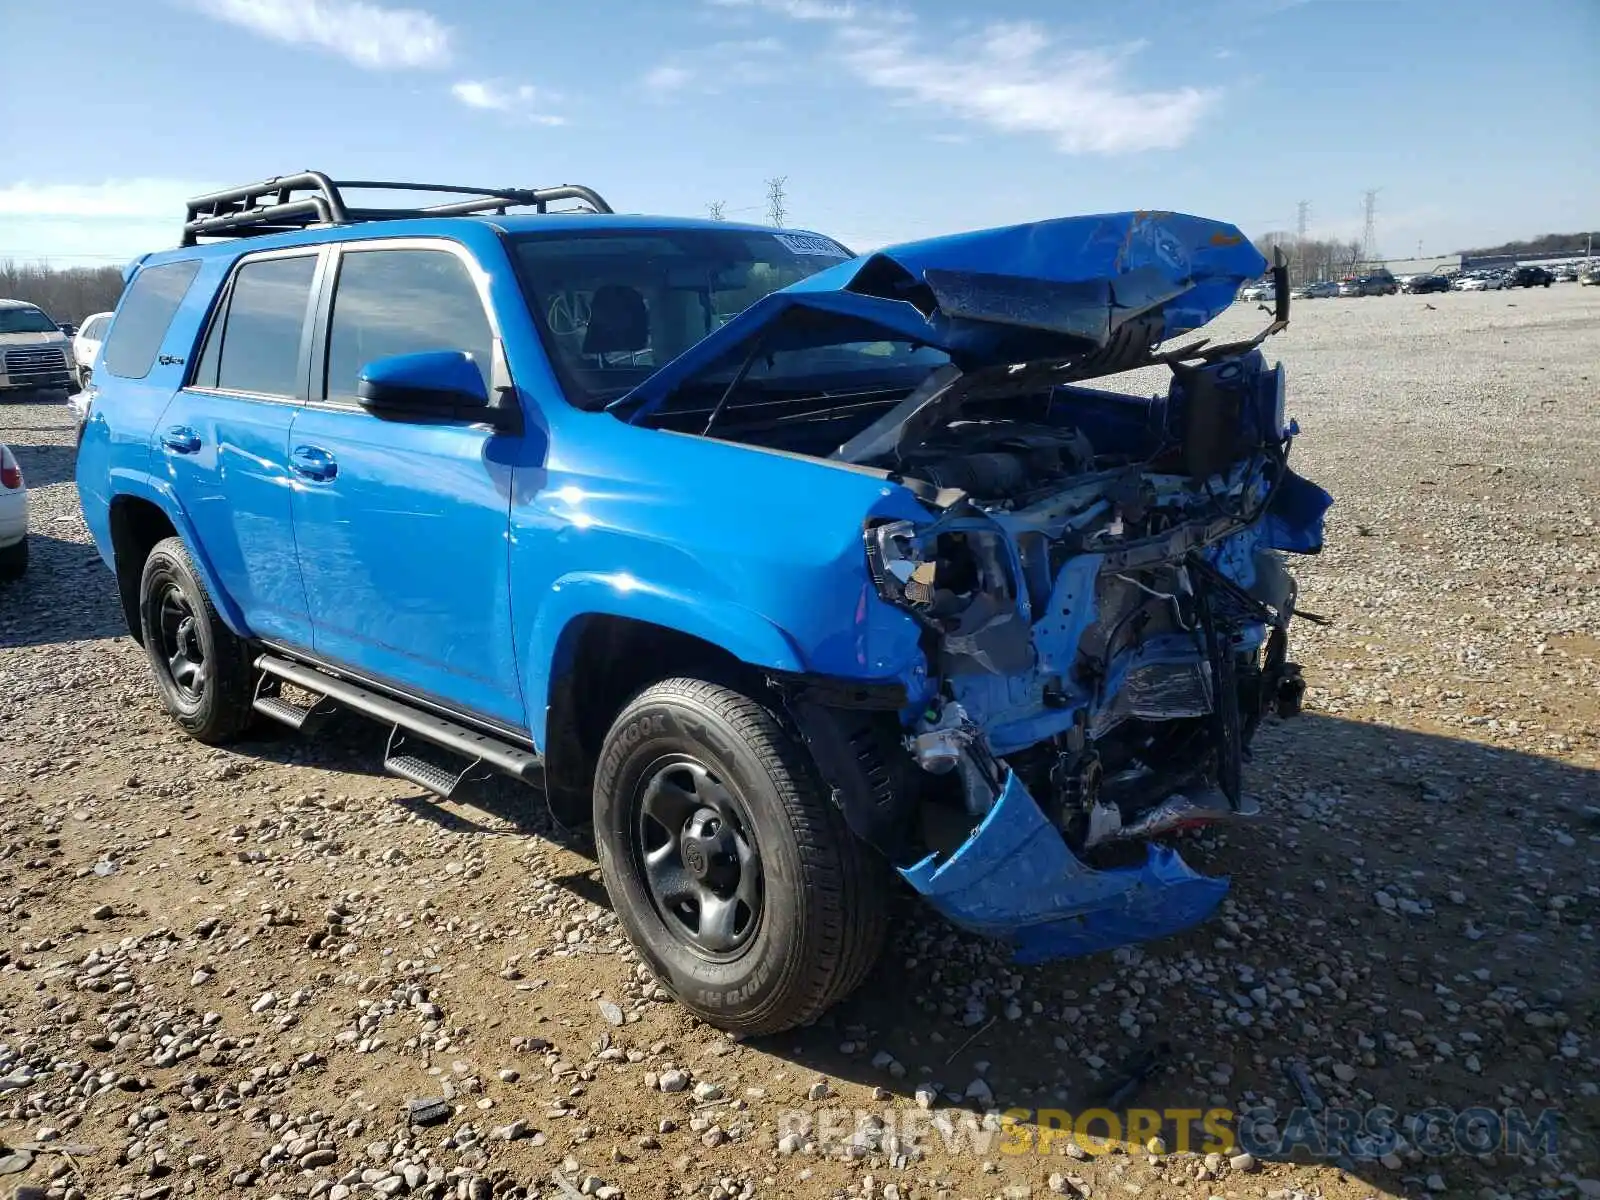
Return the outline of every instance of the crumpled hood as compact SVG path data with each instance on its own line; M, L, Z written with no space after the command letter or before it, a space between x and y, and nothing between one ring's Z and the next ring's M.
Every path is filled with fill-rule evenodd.
M965 371L1031 360L1084 356L1105 349L1130 322L1141 320L1137 335L1143 344L1166 340L1205 325L1232 302L1240 285L1266 271L1266 261L1234 225L1177 213L1129 212L1048 220L906 243L843 262L761 299L664 366L613 405L627 409L633 422L658 408L677 387L701 371L746 353L758 336L764 350L800 349L852 341L907 339L941 350Z

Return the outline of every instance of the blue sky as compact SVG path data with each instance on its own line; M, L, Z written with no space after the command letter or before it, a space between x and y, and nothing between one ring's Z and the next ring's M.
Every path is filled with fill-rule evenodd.
M1252 234L1293 227L1299 200L1308 201L1313 234L1358 236L1363 190L1377 187L1377 246L1384 254L1437 253L1509 238L1600 225L1600 2L1586 0L1020 0L478 0L77 0L70 7L0 0L0 257L79 263L115 261L174 243L186 194L312 167L334 175L505 185L587 182L622 210L698 215L720 200L731 218L762 219L766 178L787 176L787 224L826 231L859 249L956 230L1073 213L1159 207L1233 220Z

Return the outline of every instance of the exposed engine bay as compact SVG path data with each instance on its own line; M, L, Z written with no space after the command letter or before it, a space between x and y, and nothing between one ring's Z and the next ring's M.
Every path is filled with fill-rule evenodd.
M925 772L959 779L961 802L973 819L987 814L1013 771L1075 850L1252 813L1241 775L1251 736L1264 714L1297 712L1303 684L1286 651L1295 590L1279 551L1314 547L1279 545L1264 525L1285 507L1326 505L1326 498L1286 467L1291 430L1283 415L1283 374L1254 351L1176 370L1167 396L1150 399L1066 386L1037 397L1037 418L965 414L908 441L903 410L858 436L840 455L888 467L940 489L936 521L880 523L867 531L869 561L880 593L924 624L938 692L907 734L906 747ZM910 411L923 411L930 400L913 397ZM927 391L948 396L949 379Z

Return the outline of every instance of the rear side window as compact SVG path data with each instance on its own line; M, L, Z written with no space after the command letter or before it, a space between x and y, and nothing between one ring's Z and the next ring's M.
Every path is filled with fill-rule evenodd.
M101 316L92 319L79 333L87 340L103 340L110 321L110 317Z
M237 269L224 311L213 321L194 381L196 385L271 396L294 396L300 393L302 340L317 258L314 254L247 261Z
M488 387L492 332L473 280L462 260L447 250L419 249L351 250L342 256L332 309L327 356L326 396L331 399L355 400L360 369L378 358L433 350L461 350L472 354Z
M199 260L187 260L144 268L136 274L118 310L119 314L103 352L103 369L115 376L131 379L142 379L149 373L172 320L200 266Z

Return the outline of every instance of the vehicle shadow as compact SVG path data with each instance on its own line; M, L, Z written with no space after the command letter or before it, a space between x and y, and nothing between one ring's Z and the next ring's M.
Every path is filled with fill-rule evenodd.
M113 580L92 545L31 532L29 536L29 566L20 579L0 585L0 648L42 646L117 637L128 632Z
M24 480L30 491L61 483L73 482L75 477L76 449L72 445L52 444L21 444L10 446L22 471Z
M1043 1153L1071 1173L1064 1140L1039 1148L1037 1131L1095 1108L1111 1109L1125 1134L1139 1109L1172 1149L1203 1145L1200 1110L1242 1111L1246 1097L1275 1107L1260 1117L1223 1121L1259 1160L1326 1161L1387 1187L1427 1190L1426 1177L1440 1173L1452 1195L1470 1195L1523 1169L1515 1153L1477 1159L1461 1151L1462 1128L1435 1124L1429 1137L1441 1155L1382 1166L1383 1142L1363 1136L1379 1105L1406 1114L1516 1107L1539 1134L1559 1128L1562 1153L1593 1161L1600 1102L1579 1089L1577 1064L1560 1046L1564 1029L1592 1029L1600 1014L1600 956L1592 934L1597 910L1588 855L1600 826L1600 771L1452 737L1311 714L1263 729L1250 777L1262 790L1263 822L1187 835L1176 844L1196 870L1233 877L1231 898L1213 919L1174 938L1079 959L1022 968L1010 964L1002 947L951 929L908 893L897 896L891 945L865 985L813 1026L751 1043L802 1071L911 1098L919 1085L936 1085L936 1109L1020 1110L1008 1153ZM892 1103L865 1105L883 1118Z

